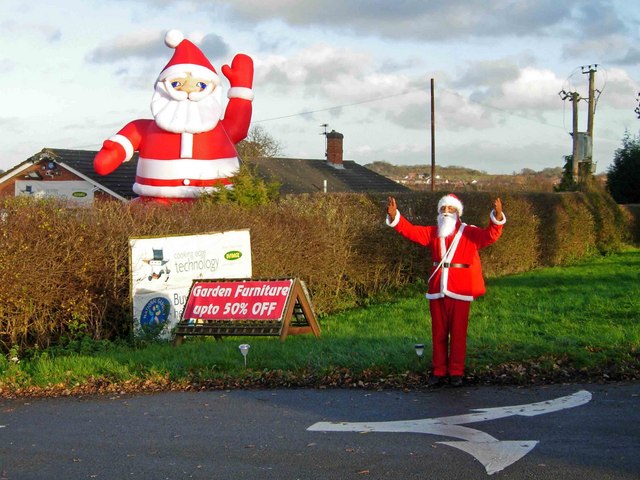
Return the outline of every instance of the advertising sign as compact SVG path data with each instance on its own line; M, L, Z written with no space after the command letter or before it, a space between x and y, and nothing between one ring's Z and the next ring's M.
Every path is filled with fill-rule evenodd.
M249 229L196 235L168 237L134 238L129 239L131 255L131 293L135 332L139 334L143 328L158 331L163 338L168 338L172 329L181 317L193 280L204 278L228 278L233 279L250 278L252 274L250 239Z
M183 313L184 318L196 318L203 321L219 321L230 320L234 321L253 320L280 320L283 316L287 299L293 283L293 279L270 281L218 282L207 282L201 281L194 284L186 306Z
M320 329L313 310L309 293L304 282L297 278L280 278L278 279L210 279L194 280L181 319L175 329L174 345L180 345L186 336L213 336L217 338L233 335L248 336L279 336L283 342L289 335L305 334L310 333L320 337Z
M94 201L93 185L88 182L83 180L69 181L53 181L31 180L16 180L15 185L15 196L31 196L35 198L43 198L48 197L61 198L72 201L78 205L90 207Z

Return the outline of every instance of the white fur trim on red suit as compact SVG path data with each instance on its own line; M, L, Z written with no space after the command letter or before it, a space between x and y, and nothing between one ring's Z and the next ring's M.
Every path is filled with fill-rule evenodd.
M152 186L135 183L131 189L139 196L154 197L177 198L197 198L205 194L209 194L216 191L221 187L202 187L180 186L165 187L161 186ZM225 188L233 188L233 185L226 185Z
M254 97L253 90L249 88L243 87L233 87L229 89L229 90L227 95L229 99L236 98L245 99L243 100L253 101Z
M386 220L386 224L390 227L394 227L399 223L401 215L400 214L399 210L396 210L396 214L394 219L391 220L389 216L387 214Z
M194 179L205 180L227 178L235 175L239 169L239 162L237 157L205 160L185 159L157 160L144 158L140 157L138 161L137 170L137 176L161 180Z
M181 147L180 154L181 158L193 158L193 134L185 132L181 134Z
M506 216L503 212L503 219L502 221L498 221L495 216L495 210L492 210L490 214L490 219L494 224L499 225L504 225L506 222Z
M443 206L452 206L458 210L460 218L463 213L463 205L461 201L457 197L452 194L448 194L443 197L439 200L437 208L439 213Z
M425 297L430 300L442 298L446 296L452 298L459 300L471 302L474 301L474 297L465 295L457 294L445 289L444 291L439 293L433 294L428 294L430 293L425 294Z
M125 158L123 162L129 161L132 157L134 153L134 149L132 144L130 140L126 137L119 134L117 134L109 138L109 140L119 144L124 148L125 152Z
M456 251L458 247L459 242L466 227L466 224L462 223L459 228L450 246L449 250L446 249L446 243L445 238L440 237L440 252L442 260L430 277L429 282L439 268L440 270L440 292L431 294L429 293L426 294L427 299L434 299L441 298L445 296L459 300L472 302L474 300L474 296L460 294L453 292L448 289L449 277L449 268L442 268L442 263L445 262L452 263Z

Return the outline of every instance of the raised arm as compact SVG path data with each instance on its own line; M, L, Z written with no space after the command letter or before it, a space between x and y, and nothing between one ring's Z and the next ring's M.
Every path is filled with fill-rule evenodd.
M387 214L391 222L395 219L397 212L397 206L395 198L391 196L388 197L387 210Z
M494 207L495 217L498 222L502 222L504 217L503 213L502 202L501 200L498 196L494 201Z

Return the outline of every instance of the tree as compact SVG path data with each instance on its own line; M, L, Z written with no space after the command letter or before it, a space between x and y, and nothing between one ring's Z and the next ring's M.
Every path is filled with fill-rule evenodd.
M261 126L257 125L252 127L249 132L246 139L242 140L236 147L240 158L245 161L250 161L257 158L264 157L276 157L282 154L282 144L271 135Z
M617 203L625 204L630 203L640 203L640 136L631 136L627 130L622 141L622 147L615 152L613 162L607 172L607 188Z
M241 164L240 169L234 177L234 187L230 189L223 186L212 192L202 196L201 201L217 204L235 204L244 207L252 207L267 204L275 200L279 197L280 183L267 181L260 176L256 171L255 167L245 162Z
M259 174L256 165L252 161L259 158L280 156L282 148L280 143L261 126L253 126L245 139L236 146L239 156L242 161L239 170L233 177L234 188L230 189L222 187L213 192L202 197L202 201L219 204L224 203L236 204L245 207L249 207L266 204L277 199L279 195L280 184L275 181L266 180Z
M554 191L559 192L577 191L579 188L579 184L575 180L573 176L573 170L572 166L573 162L573 155L568 155L564 157L565 163L560 183L554 187Z

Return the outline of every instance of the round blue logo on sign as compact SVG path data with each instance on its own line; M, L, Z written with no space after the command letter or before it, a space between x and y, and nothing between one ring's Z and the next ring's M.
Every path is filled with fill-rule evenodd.
M168 319L171 311L170 301L163 297L155 297L148 301L142 310L140 317L140 321L141 325L148 325L152 326L164 324Z

